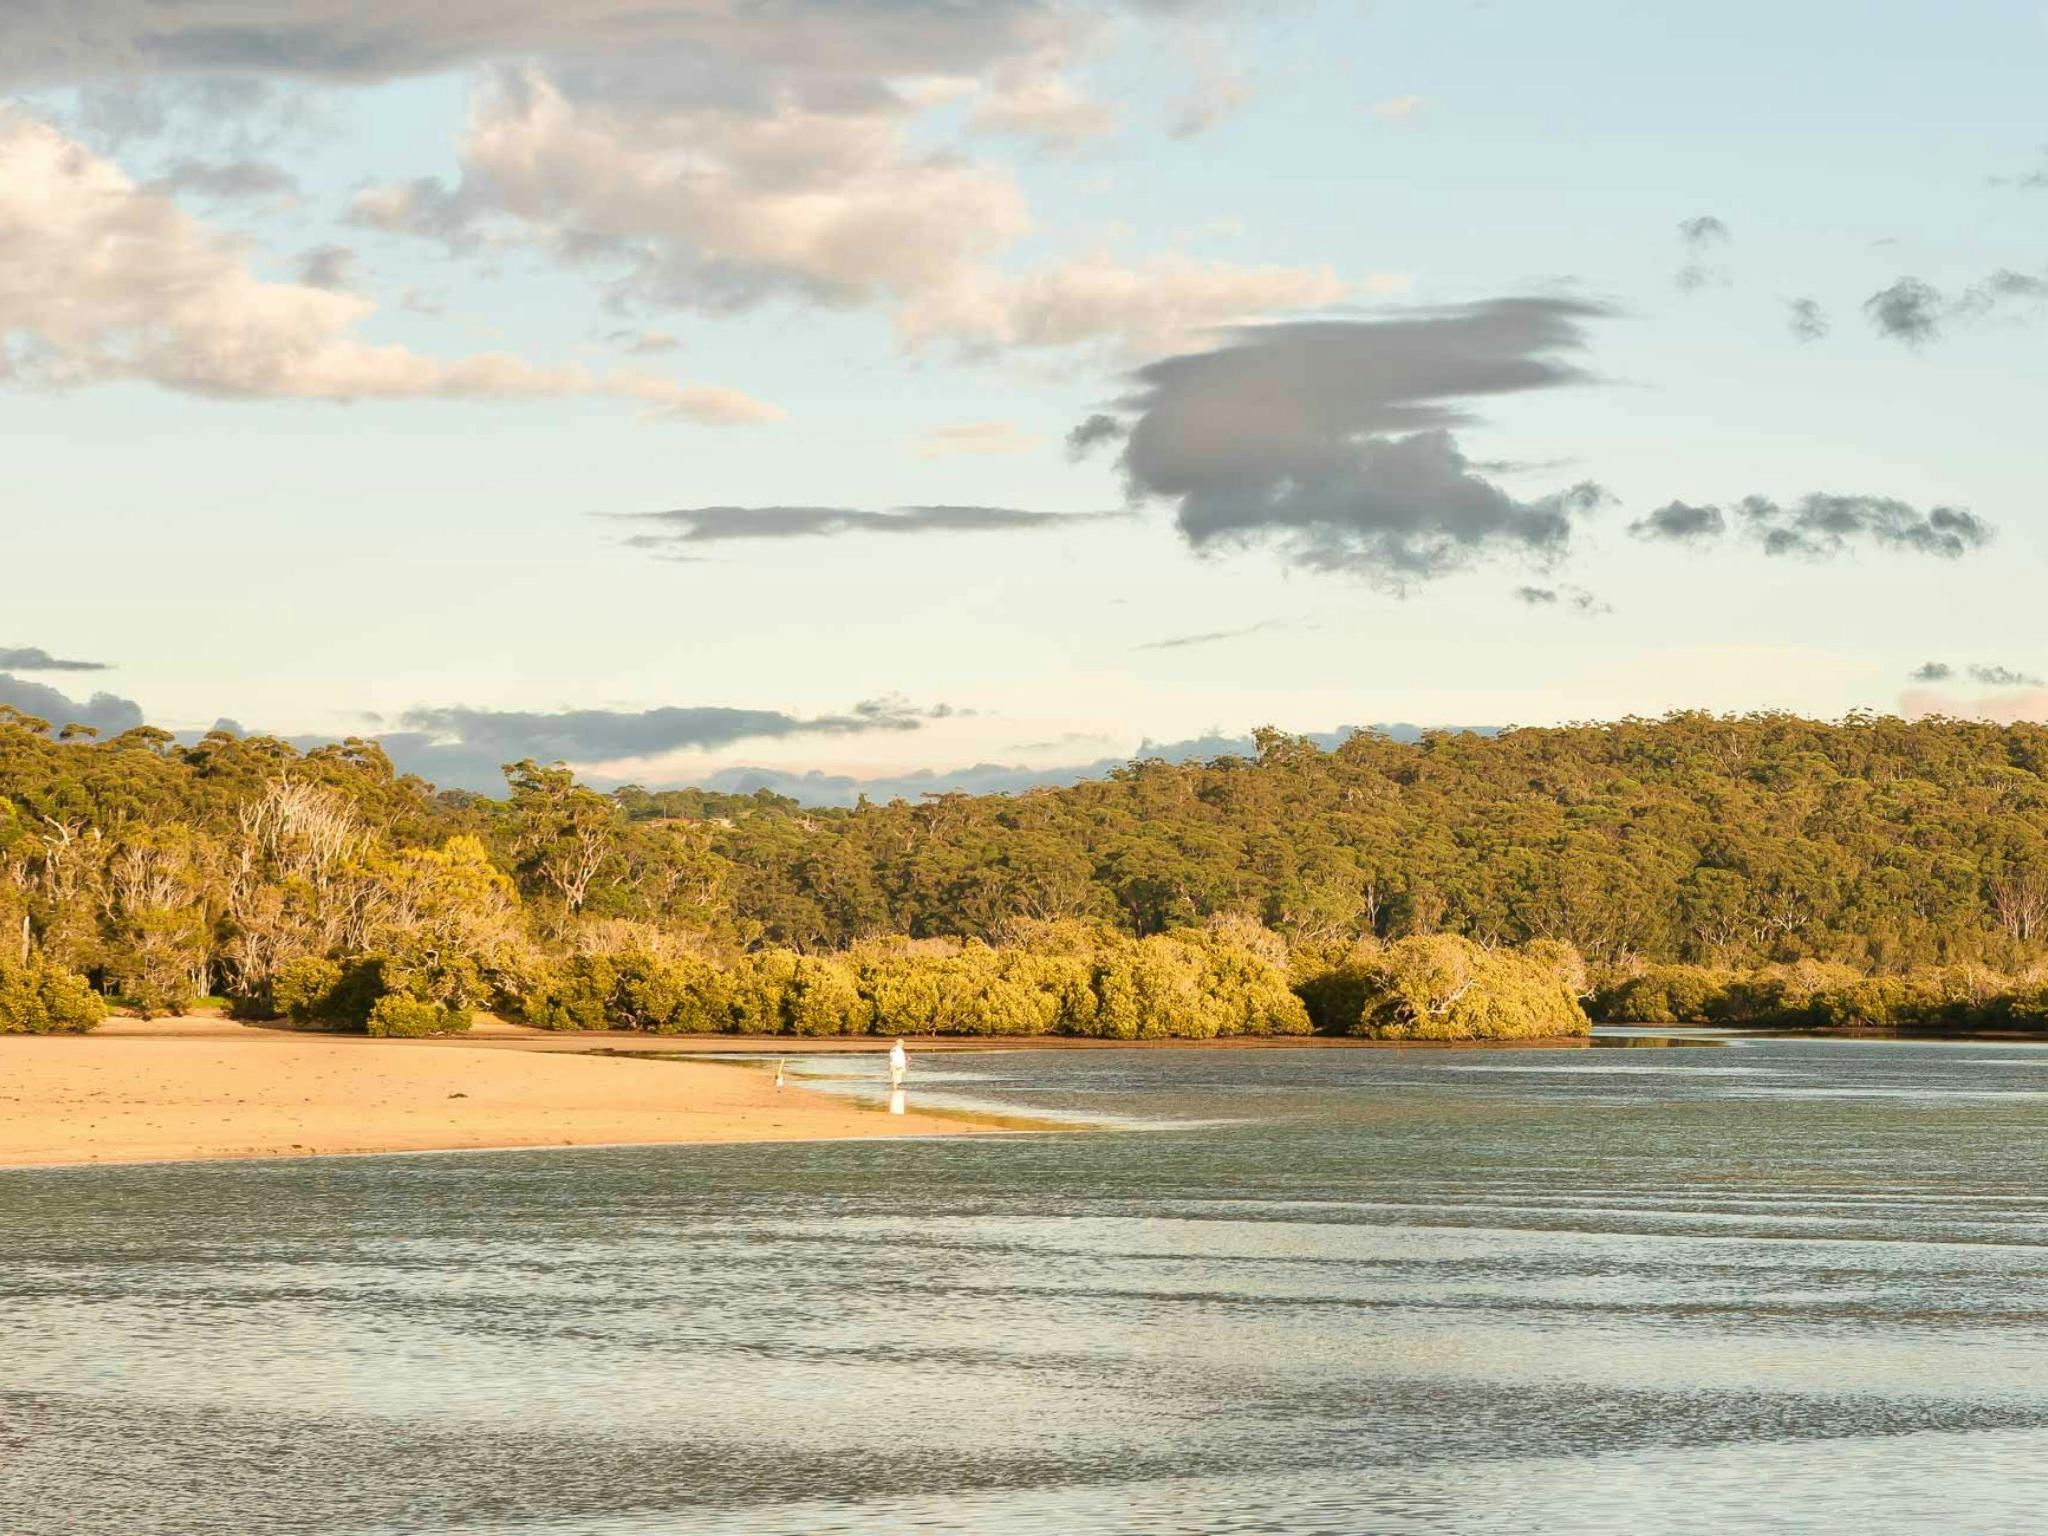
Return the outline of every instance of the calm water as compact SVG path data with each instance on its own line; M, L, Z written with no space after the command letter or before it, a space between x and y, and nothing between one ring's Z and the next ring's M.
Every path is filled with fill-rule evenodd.
M746 1533L2037 1531L2048 1474L2048 1048L1771 1041L1720 1048L1416 1054L1334 1051L1025 1053L925 1058L917 1093L1108 1118L1130 1128L1088 1136L786 1147L571 1151L0 1173L0 1533L586 1536Z

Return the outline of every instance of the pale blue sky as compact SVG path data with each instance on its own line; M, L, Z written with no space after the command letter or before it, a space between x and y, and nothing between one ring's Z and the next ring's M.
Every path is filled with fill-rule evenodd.
M36 19L0 23L0 69L17 102L0 135L0 262L41 275L0 296L9 468L0 503L14 560L0 642L109 663L107 672L14 674L78 697L103 688L180 730L225 717L283 733L397 730L412 710L459 748L467 712L740 708L813 721L893 697L900 728L692 736L623 758L602 730L575 757L598 776L684 783L739 764L881 776L989 761L1045 769L1205 732L1379 721L1534 723L1680 708L1928 709L2048 715L2048 692L1971 682L1969 666L2048 670L2041 612L2048 207L2043 3L1458 6L1403 0L1156 6L999 0L970 48L854 68L844 35L827 76L894 93L747 154L818 74L798 22L707 34L696 0L587 0L592 16L647 28L645 49L592 26L579 58L512 19L451 55L434 29L447 8L375 3L418 51L339 70L351 6L219 0L222 14L270 37L264 69L150 0L86 0L83 50ZM1115 447L1075 462L1064 433L1132 394L1133 368L1227 343L1224 324L1318 316L1351 322L1563 296L1609 311L1578 323L1584 381L1466 401L1458 442L1486 479L1525 503L1588 479L1611 494L1543 568L1506 537L1475 538L1432 575L1310 565L1283 529L1198 552L1157 497L1116 519L986 532L861 532L692 544L693 564L655 558L603 514L700 507L976 505L1078 514L1126 507ZM1735 530L1710 548L1632 538L1627 525L1665 503L1796 502L1814 492L1967 509L1997 534L1953 559L1854 533L1832 557L1771 556ZM489 151L493 68L517 66L602 140L563 182L525 186ZM298 257L328 244L351 252L349 336L398 346L440 382L341 396ZM167 355L216 336L156 277L188 261L209 303L297 305L260 334L286 360L208 362L234 398ZM832 158L869 131L883 230L787 256L781 188L862 204ZM703 288L702 258L740 250L771 295L720 313L700 302L606 306L635 249ZM472 180L461 246L350 210L363 190L464 175ZM68 231L34 132L53 133L138 183ZM743 424L643 419L647 397L602 380L614 368L743 395ZM148 188L177 160L271 164L297 181L295 201ZM594 381L506 400L441 366L490 351ZM1864 302L1908 276L1939 290L1938 332L1916 344L1879 332ZM631 175L715 164L726 189L692 213ZM899 327L970 290L1008 334L950 317L919 345ZM707 107L672 84L702 66L770 93ZM179 110L203 78L261 83L262 104ZM1314 526L1355 552L1367 514L1340 507ZM1795 340L1787 305L1818 302L1831 333ZM1022 76L1028 134L988 129ZM1168 131L1192 93L1221 116L1202 133ZM618 335L671 332L675 349L630 357ZM118 125L119 108L169 103L160 126ZM933 454L938 442L983 441L1011 452ZM1726 230L1688 246L1679 225L1704 217ZM1908 678L1928 660L1956 669L1938 686ZM142 260L99 260L113 229Z

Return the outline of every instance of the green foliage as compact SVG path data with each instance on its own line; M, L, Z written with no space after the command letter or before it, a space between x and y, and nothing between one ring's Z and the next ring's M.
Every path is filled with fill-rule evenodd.
M360 955L341 961L312 957L291 961L279 968L271 988L275 1015L301 1024L355 1031L366 1030L375 1006L394 991L387 969L387 959L380 955Z
M84 1032L93 1029L105 1018L106 1004L85 978L33 955L25 963L0 957L0 1033L50 1034Z
M2035 982L1963 983L1958 967L2026 979L2048 963L2048 727L1854 716L1842 721L1685 715L1482 736L1438 732L1411 746L1363 733L1331 751L1267 730L1254 757L1132 764L1102 781L1011 797L947 794L844 811L811 811L779 796L588 789L558 765L514 764L504 799L445 792L397 773L376 743L353 739L304 753L279 740L214 732L192 747L146 728L103 742L0 714L0 939L158 1012L222 991L242 1010L365 1029L380 997L397 994L454 1014L489 1005L557 1027L661 1031L1062 1033L1131 1039L1355 1029L1524 1031L1570 1021L1551 995L1588 996L1601 1017L1680 1022L2031 1018L2041 1010ZM1452 937L1492 958L1524 950L1530 971L1489 958L1474 1003L1443 1001L1430 978L1464 963Z
M1686 965L1651 966L1641 973L1616 980L1596 992L1589 1012L1599 1021L1679 1025L1702 1025L1727 1020L1737 974Z
M975 942L957 948L900 940L876 941L839 956L809 956L786 950L757 951L722 970L698 958L659 958L643 950L573 955L554 970L523 1015L528 1023L552 1029L623 1029L823 1036L848 1034L1117 1035L1138 1039L1308 1033L1308 1014L1289 986L1278 941L1254 929L1222 927L1131 940L1118 934L1043 930L1017 946L1001 949Z
M1559 965L1560 957L1505 949L1487 949L1454 935L1438 934L1401 939L1373 956L1363 967L1364 1002L1352 1033L1393 1040L1460 1040L1550 1038L1587 1033L1590 1025Z
M269 1010L257 1012L259 1017L283 1017L302 1023L324 1021L334 1012L332 1000L342 984L343 969L339 962L320 957L307 956L286 962L277 969L270 985Z
M723 1028L727 1016L724 980L714 968L695 958L663 957L639 948L611 954L577 953L551 972L522 1012L526 1023L554 1030L628 1030L665 1033L707 1033Z
M367 1016L366 1032L373 1037L420 1037L468 1031L473 1020L468 1010L443 1006L398 993L390 993L378 999Z

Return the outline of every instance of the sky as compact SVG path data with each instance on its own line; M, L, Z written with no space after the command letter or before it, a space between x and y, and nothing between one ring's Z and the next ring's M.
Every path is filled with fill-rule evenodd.
M1058 782L1140 752L1208 750L1264 724L1311 734L1378 722L1501 727L1702 709L2045 718L2048 408L2048 5L2038 0L1695 7L1378 0L20 0L0 9L0 410L6 422L0 700L59 723L380 737L402 767L479 789L517 758L568 761L596 783L789 787L816 799Z

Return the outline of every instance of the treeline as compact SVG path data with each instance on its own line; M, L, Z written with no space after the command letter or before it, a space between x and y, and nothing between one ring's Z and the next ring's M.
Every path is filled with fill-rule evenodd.
M779 796L589 789L561 768L512 764L502 798L444 791L395 772L376 743L352 739L305 754L278 740L216 732L189 746L146 727L109 741L0 711L0 997L42 996L58 974L144 1011L171 1012L213 994L247 1011L334 1017L395 1033L451 1027L481 1006L565 1025L603 1016L647 1028L918 1029L945 1014L943 1028L1211 1034L1300 1023L1284 1002L1175 1002L1235 993L1216 956L1247 954L1279 977L1315 1028L1499 1033L1569 1024L1536 999L1561 954L1583 955L1596 1008L1653 1008L1648 978L1679 966L1719 976L1823 966L1894 988L1865 990L1856 1006L1897 1016L1942 968L1975 967L2018 997L2048 930L2048 729L1948 721L1703 716L1398 742L1360 734L1333 751L1264 731L1255 758L1135 763L1105 780L1011 797L955 795L815 812ZM1728 987L1720 1010L1760 1007L1757 988ZM1127 1023L1126 995L1157 1020ZM619 977L654 969L660 986Z
M2039 974L2012 976L1975 964L1957 964L1892 975L1867 976L1840 964L1804 962L1795 965L1744 970L1722 970L1686 965L1649 967L1637 974L1615 977L1588 1001L1590 1016L1601 1021L1685 1025L1722 1025L1821 1030L1897 1030L1921 1032L2048 1031L2048 979Z

